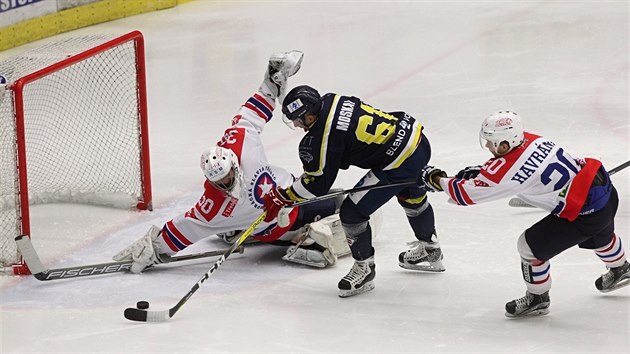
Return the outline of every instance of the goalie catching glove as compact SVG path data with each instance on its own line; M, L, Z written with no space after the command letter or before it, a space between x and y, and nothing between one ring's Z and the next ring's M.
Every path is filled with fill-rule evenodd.
M128 261L132 261L133 263L130 269L131 272L137 274L142 272L146 269L156 264L162 263L159 253L159 245L156 240L160 235L161 230L153 224L145 235L121 251L117 254L113 256L113 260L119 262ZM162 256L167 257L167 255Z
M424 187L427 191L432 192L443 191L443 190L439 182L439 178L446 178L447 176L446 172L438 168L430 166L423 167L419 185Z

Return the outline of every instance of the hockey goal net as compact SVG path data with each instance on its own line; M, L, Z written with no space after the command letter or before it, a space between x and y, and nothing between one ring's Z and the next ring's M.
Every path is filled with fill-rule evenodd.
M122 36L93 35L60 39L16 56L0 61L0 73L6 82L4 87L0 86L0 267L15 274L25 274L29 272L22 262L14 240L19 235L25 234L30 236L29 205L40 203L63 202L106 205L121 208L151 209L151 191L149 159L143 37L139 31L135 31Z

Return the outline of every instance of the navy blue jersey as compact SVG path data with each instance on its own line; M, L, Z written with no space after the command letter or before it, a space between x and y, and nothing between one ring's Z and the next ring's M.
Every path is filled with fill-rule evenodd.
M328 93L322 97L322 105L318 119L305 135L299 146L299 156L303 164L304 174L285 192L292 200L300 200L310 198L327 193L334 182L339 170L354 166L365 169L389 170L397 168L414 152L421 138L423 126L412 117L402 112L386 113L364 103L358 98Z

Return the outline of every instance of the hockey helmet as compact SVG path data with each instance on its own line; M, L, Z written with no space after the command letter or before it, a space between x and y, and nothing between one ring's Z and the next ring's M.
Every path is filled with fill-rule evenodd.
M493 113L482 122L479 136L481 148L486 148L488 141L494 153L502 142L505 141L510 145L508 152L521 144L524 140L524 133L522 120L516 112L506 110Z
M315 114L319 113L321 106L321 97L317 90L307 85L302 85L294 88L287 94L282 103L283 121L290 127L301 127L306 129L310 128L305 121L306 113Z
M225 193L237 198L239 197L242 189L243 180L243 176L237 156L232 150L216 146L202 152L201 159L201 168L205 176L216 188L225 192Z

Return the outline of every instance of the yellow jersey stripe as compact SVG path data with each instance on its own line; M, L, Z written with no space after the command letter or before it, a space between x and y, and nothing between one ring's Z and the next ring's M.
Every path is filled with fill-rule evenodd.
M415 132L414 137L410 139L404 149L398 157L382 170L388 170L397 168L417 149L419 141L421 137L423 126L419 123L417 123L414 128Z
M326 156L328 144L328 139L330 132L332 124L334 112L336 111L336 107L340 98L340 95L335 95L329 114L327 118L325 128L322 137L322 144L320 148L320 160L319 169L316 171L305 171L306 174L314 176L319 176L323 175L323 170L326 163Z

